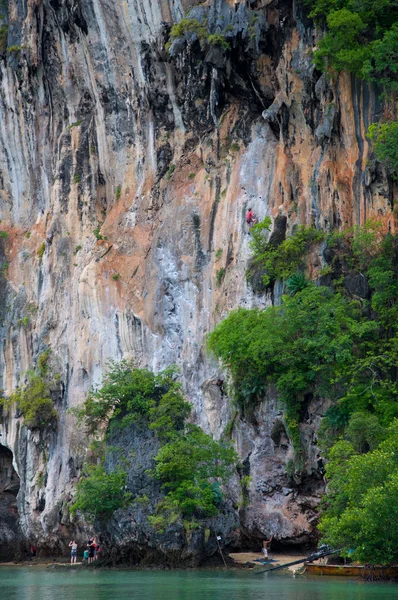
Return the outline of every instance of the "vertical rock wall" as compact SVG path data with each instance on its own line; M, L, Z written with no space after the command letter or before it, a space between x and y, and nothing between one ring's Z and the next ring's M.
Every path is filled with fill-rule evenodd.
M371 155L365 129L383 113L376 90L345 74L331 80L315 71L310 58L317 34L296 5L288 0L227 1L129 0L109 4L101 0L11 0L1 10L8 28L0 63L0 229L9 235L0 239L0 386L8 395L22 380L43 349L52 348L51 368L60 375L60 386L53 396L60 416L57 430L43 437L26 429L15 411L3 418L2 443L12 450L21 485L18 501L23 532L55 549L71 526L66 508L84 459L86 441L67 409L81 403L88 389L100 381L108 359L134 358L137 364L159 369L175 362L181 369L184 387L194 406L195 420L218 437L234 413L211 381L219 370L204 352L204 335L234 306L264 306L271 300L248 289L245 273L250 253L244 215L250 205L259 217L285 215L289 234L298 222L328 229L363 222L371 215L383 219L387 227L394 228L392 183ZM284 466L291 452L287 438L274 443L269 433L279 414L275 398L261 406L255 425L236 421L234 438L251 480L249 507L241 511L242 531L250 538L272 533L286 541L307 539L321 483L315 477L307 494L288 489ZM214 46L204 50L193 34L173 43L169 53L164 49L170 26L192 8L189 18L206 19L212 32L228 31L230 51ZM314 457L312 427L303 434ZM313 407L314 421L323 410ZM320 255L311 268L322 264ZM308 476L315 464L309 460Z

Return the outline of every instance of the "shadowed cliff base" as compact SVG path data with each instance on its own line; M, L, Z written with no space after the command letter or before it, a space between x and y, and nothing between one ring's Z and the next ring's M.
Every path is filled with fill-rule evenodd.
M18 511L16 498L20 487L19 478L13 466L13 456L12 451L0 444L0 561L8 561L22 555L27 552L27 545L20 528Z

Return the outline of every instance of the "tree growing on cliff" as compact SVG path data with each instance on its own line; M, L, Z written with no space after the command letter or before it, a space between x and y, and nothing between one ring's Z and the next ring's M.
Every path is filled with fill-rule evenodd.
M149 517L150 522L157 530L164 531L169 523L182 519L191 525L197 526L198 520L217 515L223 496L220 492L220 483L225 483L230 477L237 460L237 456L233 448L228 444L214 440L200 428L189 424L183 434L179 435L161 448L155 459L155 475L161 482L167 493L163 501L158 504L156 514Z
M342 554L363 563L386 565L395 564L398 560L397 532L398 522L398 419L389 428L387 439L372 451L365 454L357 454L352 445L347 441L340 442L334 446L329 455L329 462L326 467L328 482L327 494L323 502L323 512L319 526L325 542L336 548L342 548Z
M181 389L181 385L177 378L177 372L175 368L169 368L157 374L147 369L137 369L132 362L122 361L118 362L110 362L102 386L91 391L88 395L82 407L77 413L80 420L84 422L87 432L91 435L103 430L117 422L118 426L127 425L131 422L138 422L147 423L161 435L167 436L167 432L178 430L191 410L191 405L184 399Z
M133 422L137 427L152 430L157 437L161 447L155 459L151 477L160 480L165 494L164 499L158 503L155 514L148 518L157 530L164 530L169 523L183 520L192 524L203 518L217 514L222 497L219 485L231 475L237 457L233 449L227 444L215 441L198 427L186 423L193 407L184 397L175 367L156 374L146 369L136 369L133 364L123 361L118 364L112 362L101 387L90 393L79 414L90 434L109 432L113 434L120 428L128 427ZM127 473L120 467L113 472L105 470L103 456L106 451L106 443L100 458L102 462L89 468L77 486L76 500L72 507L73 513L80 511L89 519L110 517L116 509L125 507L130 498L126 489ZM104 492L109 485L109 498Z
M126 491L127 473L121 469L108 473L105 470L104 466L101 464L87 468L85 476L77 483L77 491L75 501L70 508L71 515L74 516L79 510L89 522L94 523L97 519L102 520L110 518L115 511L121 508L128 506L132 495Z
M258 402L268 383L275 383L282 402L292 417L296 419L307 394L314 393L321 395L333 393L333 383L338 373L347 368L354 356L353 352L360 342L371 338L378 325L370 321L361 321L360 305L324 287L311 284L292 297L285 296L281 305L270 307L264 310L252 309L239 309L230 313L213 331L208 338L208 349L216 355L231 372L237 401L243 410L248 404Z
M58 416L51 397L50 386L51 381L49 375L48 368L49 350L41 354L38 358L38 365L35 370L31 370L26 373L26 380L25 384L20 386L7 398L4 397L0 398L0 405L7 409L15 406L24 419L24 424L30 429L44 430L52 426L56 423Z

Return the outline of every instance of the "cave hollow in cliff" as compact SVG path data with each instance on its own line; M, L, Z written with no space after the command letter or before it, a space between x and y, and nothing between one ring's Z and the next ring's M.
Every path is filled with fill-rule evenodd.
M17 497L20 486L20 480L13 465L13 453L7 448L0 444L0 560L8 560L14 558L20 551L22 539L19 523L19 515L17 505Z

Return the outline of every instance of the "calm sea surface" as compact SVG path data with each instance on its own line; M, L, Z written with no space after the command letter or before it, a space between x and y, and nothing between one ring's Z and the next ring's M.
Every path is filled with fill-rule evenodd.
M186 600L389 600L398 599L398 584L366 583L362 581L321 577L294 577L288 574L256 575L247 572L189 571L128 571L54 570L37 567L18 567L14 568L0 567L0 600L11 600Z

